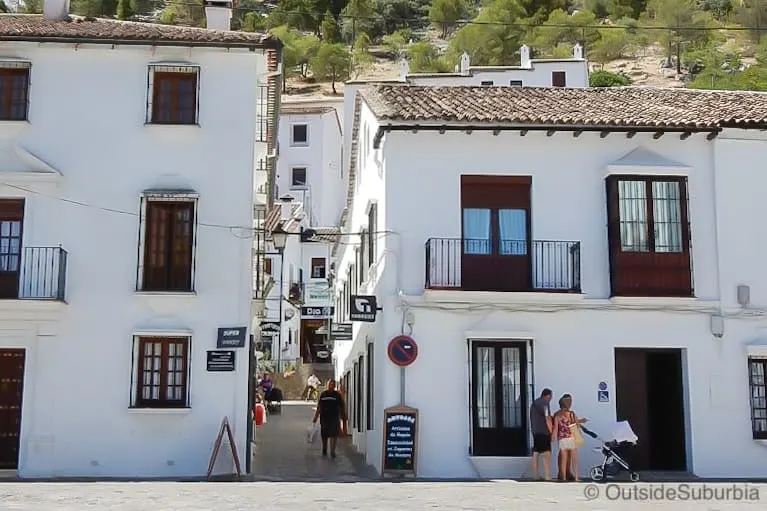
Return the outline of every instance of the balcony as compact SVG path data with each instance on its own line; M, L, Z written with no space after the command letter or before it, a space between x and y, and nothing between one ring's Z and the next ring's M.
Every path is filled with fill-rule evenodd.
M580 241L506 241L502 243L505 253L499 254L487 240L473 240L457 238L431 238L426 243L426 289L474 291L580 293L581 289L580 268Z
M20 253L4 252L0 246L0 299L65 301L66 274L67 262L67 253L62 247L24 247Z
M610 256L610 268L611 296L636 297L672 297L689 298L694 297L693 274L690 254L684 249L677 252L623 251L615 250Z

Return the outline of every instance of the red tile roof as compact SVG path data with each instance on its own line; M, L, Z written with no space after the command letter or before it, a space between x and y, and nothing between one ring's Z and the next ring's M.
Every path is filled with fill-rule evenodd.
M46 20L42 15L28 14L0 14L0 41L36 41L41 40L55 42L90 42L147 44L160 43L175 43L200 46L277 47L279 44L277 40L266 34L231 31L212 30L201 28L166 25L161 24L74 17L64 20Z
M378 119L413 123L475 123L544 126L650 127L667 128L714 129L726 127L760 128L767 127L767 93L734 91L706 91L687 89L669 89L645 87L599 88L469 87L434 87L399 85L376 85L360 90L360 94Z

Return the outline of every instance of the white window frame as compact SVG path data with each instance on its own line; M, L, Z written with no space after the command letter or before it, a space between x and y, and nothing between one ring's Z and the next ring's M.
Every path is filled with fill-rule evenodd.
M192 406L191 396L192 378L192 356L193 336L191 330L178 330L166 331L163 330L159 331L134 331L132 336L131 353L130 391L129 400L129 410L133 412L144 413L157 413L161 414L188 413ZM140 338L161 338L165 339L182 338L187 340L187 349L186 358L187 362L186 373L186 386L185 407L142 407L137 405L138 400L139 356Z
M304 190L309 188L309 171L308 173L309 167L307 166L294 166L290 168L290 189L295 189ZM298 169L303 169L304 171L305 183L302 185L294 183L294 171Z
M192 295L196 294L197 260L197 247L199 231L198 219L199 213L199 194L192 191L184 192L176 191L146 190L140 196L139 237L137 259L137 267L136 294L159 294ZM164 201L171 202L194 202L191 273L191 291L143 291L144 275L144 259L146 239L146 213L147 205L149 201L160 202Z
M148 65L147 82L145 124L155 126L198 126L200 114L200 81L201 83L200 65L180 62L156 62ZM154 123L152 119L153 115L154 85L154 76L155 72L170 73L196 73L195 114L194 123L188 124L176 124Z
M290 133L290 138L291 146L296 147L304 147L309 146L310 135L309 131L309 123L303 122L297 122L291 124ZM306 141L295 141L295 126L306 126Z

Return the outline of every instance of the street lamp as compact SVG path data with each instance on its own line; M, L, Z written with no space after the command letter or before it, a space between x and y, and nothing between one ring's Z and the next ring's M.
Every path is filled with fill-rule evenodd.
M281 373L281 366L282 339L283 305L284 283L284 250L285 250L289 233L284 230L280 225L271 232L271 236L275 249L280 253L280 275L279 298L278 312L280 320L280 327L278 335L277 352L277 371Z

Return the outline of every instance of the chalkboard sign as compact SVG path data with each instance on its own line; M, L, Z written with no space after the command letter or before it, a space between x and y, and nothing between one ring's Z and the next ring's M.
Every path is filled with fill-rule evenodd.
M418 420L418 409L400 406L384 409L383 467L382 474L416 475Z

